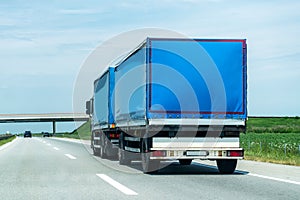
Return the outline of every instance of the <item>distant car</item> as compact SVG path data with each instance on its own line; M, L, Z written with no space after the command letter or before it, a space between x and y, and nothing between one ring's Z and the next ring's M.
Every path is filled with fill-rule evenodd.
M24 136L24 138L29 137L30 137L31 139L32 135L31 131L25 131Z
M44 138L45 137L50 137L51 135L47 132L42 132Z

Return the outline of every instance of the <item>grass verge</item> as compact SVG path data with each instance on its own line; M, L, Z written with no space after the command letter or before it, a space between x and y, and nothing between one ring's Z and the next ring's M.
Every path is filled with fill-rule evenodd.
M9 142L13 141L16 137L17 136L13 136L11 137L6 139L0 140L0 146L1 146Z
M91 139L90 122L89 120L88 122L87 122L83 124L71 133L57 133L56 132L55 137L60 137L69 138L78 139L89 140Z
M284 164L295 165L300 166L300 134L298 133L248 133L246 134L241 134L240 140L241 146L245 151L245 159L259 161L275 163Z

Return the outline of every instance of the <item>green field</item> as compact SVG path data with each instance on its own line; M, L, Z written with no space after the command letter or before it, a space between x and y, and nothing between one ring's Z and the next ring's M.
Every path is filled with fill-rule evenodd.
M298 117L283 117L263 118L252 118L250 117L247 122L247 132L252 133L300 133L300 118Z
M281 163L300 166L300 121L299 117L295 117L269 118L252 118L250 117L247 122L247 130L246 134L241 134L240 142L242 147L245 149L245 159L262 161L266 162ZM80 127L76 130L70 133L55 134L59 137L64 137L90 140L91 135L90 128L90 122L86 122Z
M247 122L247 134L241 134L241 145L245 150L245 159L262 161L267 162L280 163L300 166L300 121L299 117L284 117L280 118L250 118Z

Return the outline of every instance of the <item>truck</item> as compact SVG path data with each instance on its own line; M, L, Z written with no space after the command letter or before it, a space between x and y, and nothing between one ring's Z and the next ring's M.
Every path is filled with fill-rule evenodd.
M147 38L141 44L104 72L94 83L94 95L87 103L87 113L91 115L91 127L92 133L91 146L95 155L105 158L116 157L121 165L130 165L131 161L141 160L143 172L148 173L156 172L161 168L161 161L178 160L181 165L190 165L193 159L208 160L215 160L220 174L230 174L234 172L239 159L244 159L244 150L240 147L239 138L240 134L246 130L247 111L247 48L246 39L201 39L167 38Z

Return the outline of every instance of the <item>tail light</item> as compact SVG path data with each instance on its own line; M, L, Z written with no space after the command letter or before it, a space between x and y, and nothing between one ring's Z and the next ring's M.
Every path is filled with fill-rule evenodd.
M159 150L151 152L151 156L154 157L165 157L166 155L166 151L162 151Z
M111 134L113 133L109 134L109 138L112 139L119 139L119 135L121 134Z
M243 157L244 153L243 150L233 150L231 151L227 151L227 156L230 157Z

